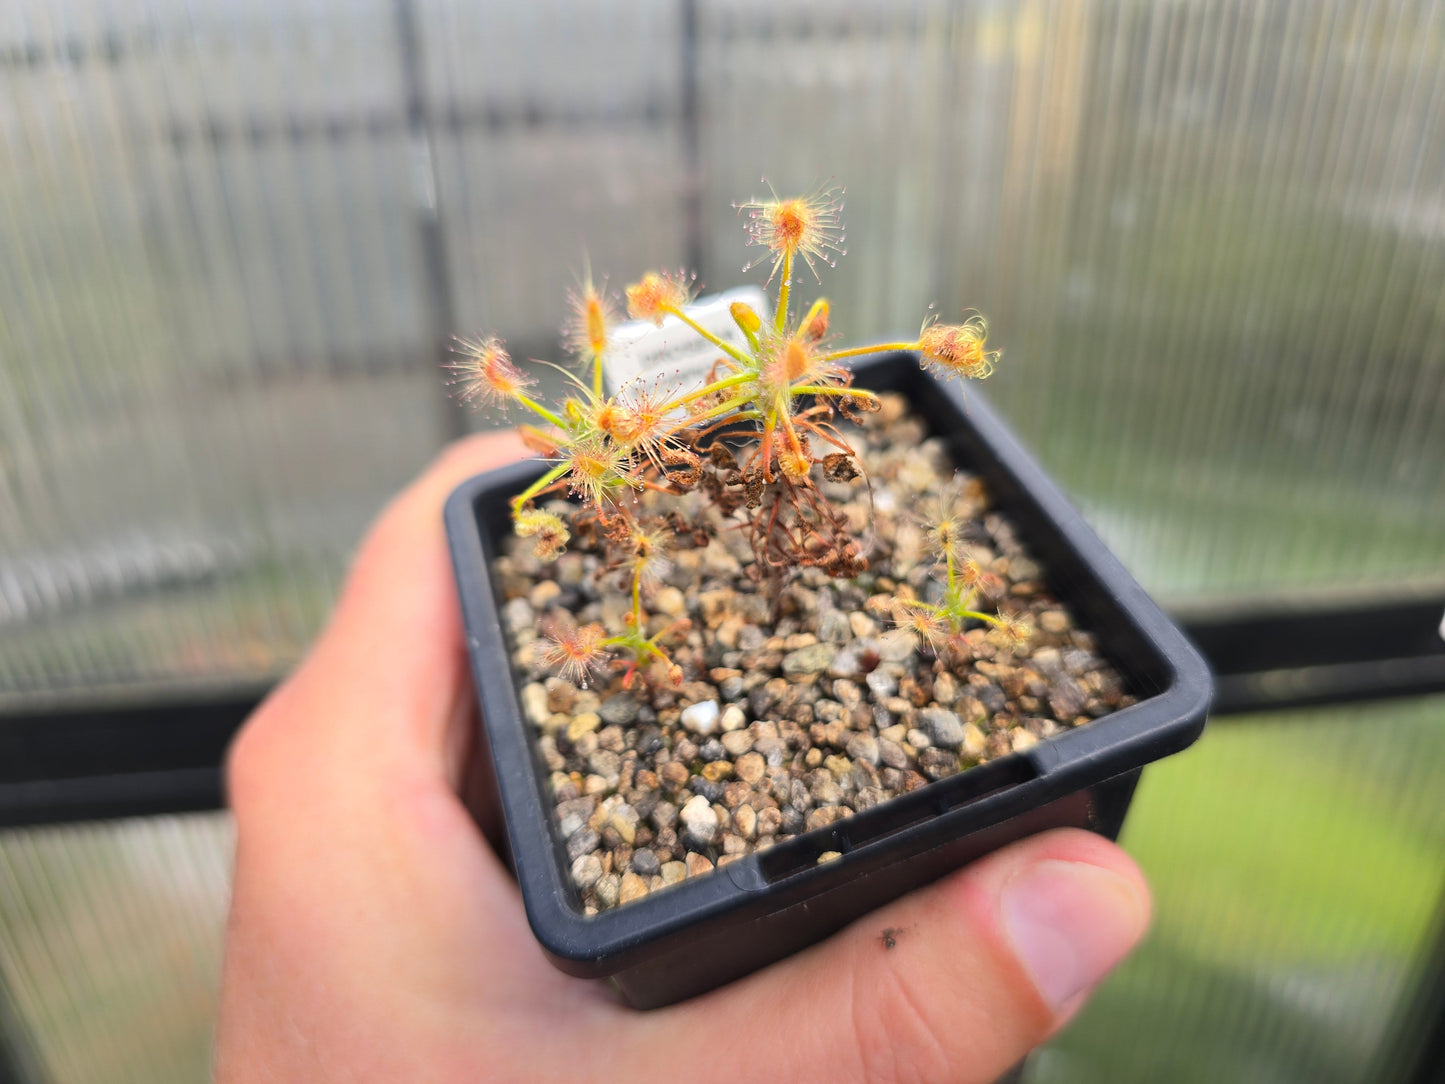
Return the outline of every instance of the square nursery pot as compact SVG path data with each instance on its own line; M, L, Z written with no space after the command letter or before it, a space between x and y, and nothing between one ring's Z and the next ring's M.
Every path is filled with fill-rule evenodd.
M1074 825L1116 838L1143 765L1189 746L1202 730L1213 686L1203 658L1112 555L980 394L928 376L912 354L898 352L856 365L859 387L903 393L935 434L945 437L954 462L984 478L996 509L1012 518L1020 538L1045 570L1047 586L1097 638L1101 652L1123 675L1138 702L1017 753L985 763L620 907L584 916L555 825L547 778L521 707L490 566L510 528L507 500L541 472L537 462L517 464L470 479L451 495L445 514L486 737L478 746L494 782L487 799L498 808L477 811L485 820L499 817L533 931L556 967L577 977L611 978L636 1008L661 1006L707 991L815 943L872 910L1016 839L1054 827ZM828 851L842 856L818 863Z

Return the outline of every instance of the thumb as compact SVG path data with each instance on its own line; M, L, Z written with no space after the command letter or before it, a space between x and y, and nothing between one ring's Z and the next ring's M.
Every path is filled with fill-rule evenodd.
M986 1084L997 1079L1068 1018L1105 974L1144 936L1150 912L1148 889L1132 860L1111 842L1079 830L1058 830L1017 843L861 919L822 944L740 982L657 1015L671 1035L703 1033L731 1037L732 1044L752 1051L775 1079L834 1082L900 1080Z

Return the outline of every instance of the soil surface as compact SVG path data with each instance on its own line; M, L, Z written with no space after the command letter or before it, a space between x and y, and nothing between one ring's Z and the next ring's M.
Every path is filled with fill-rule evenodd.
M818 569L802 569L771 605L767 586L747 574L753 559L745 534L697 493L662 499L692 521L710 519L717 528L705 548L676 549L662 578L643 595L657 628L686 616L693 627L664 645L686 676L682 686L638 679L625 691L620 673L605 672L586 689L546 672L543 631L558 618L619 629L629 604L625 580L605 567L604 554L577 542L555 562L539 563L526 540L513 538L496 564L524 707L546 766L572 878L587 914L618 906L997 757L1016 752L1134 702L1121 678L1042 582L1042 572L976 478L954 468L943 447L897 396L884 396L884 409L849 436L869 477L848 483L820 482L829 499L848 515L869 562L869 571L851 580L831 580ZM947 513L963 518L972 556L1001 581L997 597L980 599L979 609L1025 615L1033 630L1021 646L982 625L966 632L964 644L940 657L892 622L882 602L900 593L936 601L943 573L924 543L928 523Z

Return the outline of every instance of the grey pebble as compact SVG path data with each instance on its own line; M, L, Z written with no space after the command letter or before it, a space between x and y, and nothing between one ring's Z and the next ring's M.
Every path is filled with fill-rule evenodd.
M923 775L932 780L938 780L954 774L958 771L960 766L957 754L936 748L922 750L919 756L919 768Z
M808 788L801 779L793 779L789 781L788 807L801 812L811 807L812 803L812 797Z
M835 609L829 609L821 614L818 621L818 637L824 642L834 644L844 644L852 638L852 633L847 615Z
M887 794L878 786L869 785L859 789L853 800L853 807L857 812L861 812L876 805L880 804L887 799Z
M958 749L964 743L964 732L962 722L955 713L944 708L930 707L922 710L919 715L920 726L928 735L932 744L949 749Z
M525 598L518 597L507 602L503 608L503 618L508 628L514 633L532 627L535 623L535 614L531 605Z
M672 803L665 801L658 801L652 811L649 818L655 827L660 830L671 828L678 820L678 807Z
M805 676L819 673L827 669L837 655L838 650L835 645L821 642L788 653L783 657L782 666L784 674L792 677Z
M626 693L622 693L610 697L599 706L598 713L602 720L609 725L628 726L637 720L641 705L634 697Z
M694 776L689 780L688 785L695 795L702 796L710 802L720 802L726 790L726 785L722 780L713 781L700 776Z
M879 739L878 742L880 762L889 768L903 770L909 768L909 757L900 745L888 739Z
M1002 689L992 683L973 687L973 694L990 714L1005 711L1007 704L1007 698Z
M595 851L600 843L600 837L598 833L589 827L582 827L567 839L567 853L569 858L575 862L578 858Z
M1048 697L1050 708L1056 719L1062 722L1070 722L1082 712L1087 699L1087 693L1079 683L1070 679L1063 679L1054 688Z
M746 624L739 630L737 643L740 650L746 652L755 652L761 649L768 639L758 626L751 624Z
M788 747L786 742L779 738L759 738L754 743L753 749L764 758L768 766L775 768L783 767L788 755Z
M765 718L775 702L776 698L764 685L760 685L750 690L748 694L748 709L754 718Z
M846 744L845 750L848 756L858 761L862 761L874 766L880 763L881 753L879 741L870 734L858 733L849 738Z
M587 763L592 772L608 780L609 784L615 786L620 775L621 759L619 754L609 750L599 749L588 756Z
M1052 647L1039 647L1032 652L1030 658L1030 664L1045 675L1055 673L1063 666L1060 651Z
M827 670L828 675L836 679L859 677L864 673L860 657L874 645L874 641L854 640L838 651Z

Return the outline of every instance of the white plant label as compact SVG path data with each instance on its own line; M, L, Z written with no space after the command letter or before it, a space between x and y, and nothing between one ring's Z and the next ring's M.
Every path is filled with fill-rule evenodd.
M667 316L660 328L649 321L633 321L619 325L611 332L603 359L604 374L609 391L615 393L630 382L657 382L668 394L700 388L713 365L723 353L675 316ZM771 309L766 294L758 286L744 286L699 299L685 308L689 317L724 341L747 350L746 339L731 316L730 306L739 300L752 307L765 322Z

